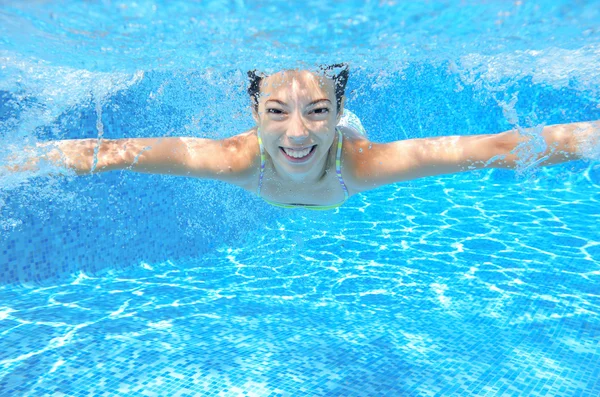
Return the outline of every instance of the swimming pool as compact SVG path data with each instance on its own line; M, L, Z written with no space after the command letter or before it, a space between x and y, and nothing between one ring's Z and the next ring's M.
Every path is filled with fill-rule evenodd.
M600 204L600 164L580 161L550 168L520 167L518 171L481 171L397 184L356 196L338 210L326 212L278 210L235 188L211 181L117 172L76 178L25 174L1 176L0 194L0 396L152 395L157 396L596 396L600 394ZM197 2L127 2L6 4L0 5L0 160L11 150L37 141L85 137L200 136L216 138L233 135L251 126L244 71L251 69L271 70L343 61L351 63L347 106L360 117L373 141L385 141L428 136L498 132L514 127L600 119L600 51L597 23L600 7L592 2L473 2L406 5L393 2L348 2L339 7L311 1L299 5L236 0Z

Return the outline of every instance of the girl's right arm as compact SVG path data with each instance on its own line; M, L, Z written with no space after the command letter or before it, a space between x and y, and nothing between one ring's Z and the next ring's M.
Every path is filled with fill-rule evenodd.
M257 160L251 143L250 133L247 133L221 140L176 137L110 139L81 139L54 141L37 144L37 150L27 149L28 158L24 164L8 167L9 171L33 170L38 168L40 161L47 161L57 166L72 169L79 175L118 170L130 170L135 172L186 176L221 180L232 183L241 184L252 175L256 168L253 163Z

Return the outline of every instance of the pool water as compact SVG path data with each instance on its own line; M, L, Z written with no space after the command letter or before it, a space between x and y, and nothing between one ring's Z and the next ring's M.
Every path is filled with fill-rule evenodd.
M243 246L223 246L200 257L138 266L94 276L79 273L48 286L4 287L0 291L2 345L2 390L8 395L192 395L317 396L518 395L595 396L600 392L598 342L600 337L598 280L600 172L573 174L559 186L551 180L557 177L555 172L527 187L504 181L497 171L437 178L379 190L324 216L306 212L284 217L254 234Z
M120 172L81 177L49 175L47 164L38 174L0 175L0 396L599 396L600 390L600 164L593 158L541 169L524 162L516 171L486 170L394 184L354 197L333 212L274 209L250 194L216 182ZM244 72L249 69L274 70L342 61L351 63L347 106L359 116L373 141L498 132L512 128L600 119L599 6L594 2L515 2L399 4L391 1L349 2L336 7L309 0L300 5L236 0L199 2L111 1L77 4L58 1L0 5L0 162L30 143L55 139L99 137L194 136L222 138L252 127Z

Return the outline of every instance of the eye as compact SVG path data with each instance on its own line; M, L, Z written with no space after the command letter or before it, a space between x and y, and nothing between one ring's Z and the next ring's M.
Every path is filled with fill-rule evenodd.
M267 109L267 113L276 114L283 114L283 111L279 109L272 108L268 108L270 109Z
M321 108L318 108L313 110L314 113L319 114L325 114L329 112L329 109L325 107Z

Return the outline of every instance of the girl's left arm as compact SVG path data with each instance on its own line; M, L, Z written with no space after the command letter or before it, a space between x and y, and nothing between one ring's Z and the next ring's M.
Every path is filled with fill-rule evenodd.
M349 159L347 171L350 184L356 192L367 190L383 185L430 176L455 173L488 168L516 169L518 164L525 165L548 166L582 158L596 156L600 149L600 121L545 126L541 132L533 131L530 134L512 130L497 134L465 136L451 136L405 140L382 144L371 143L365 140L356 140L346 149L345 158Z

